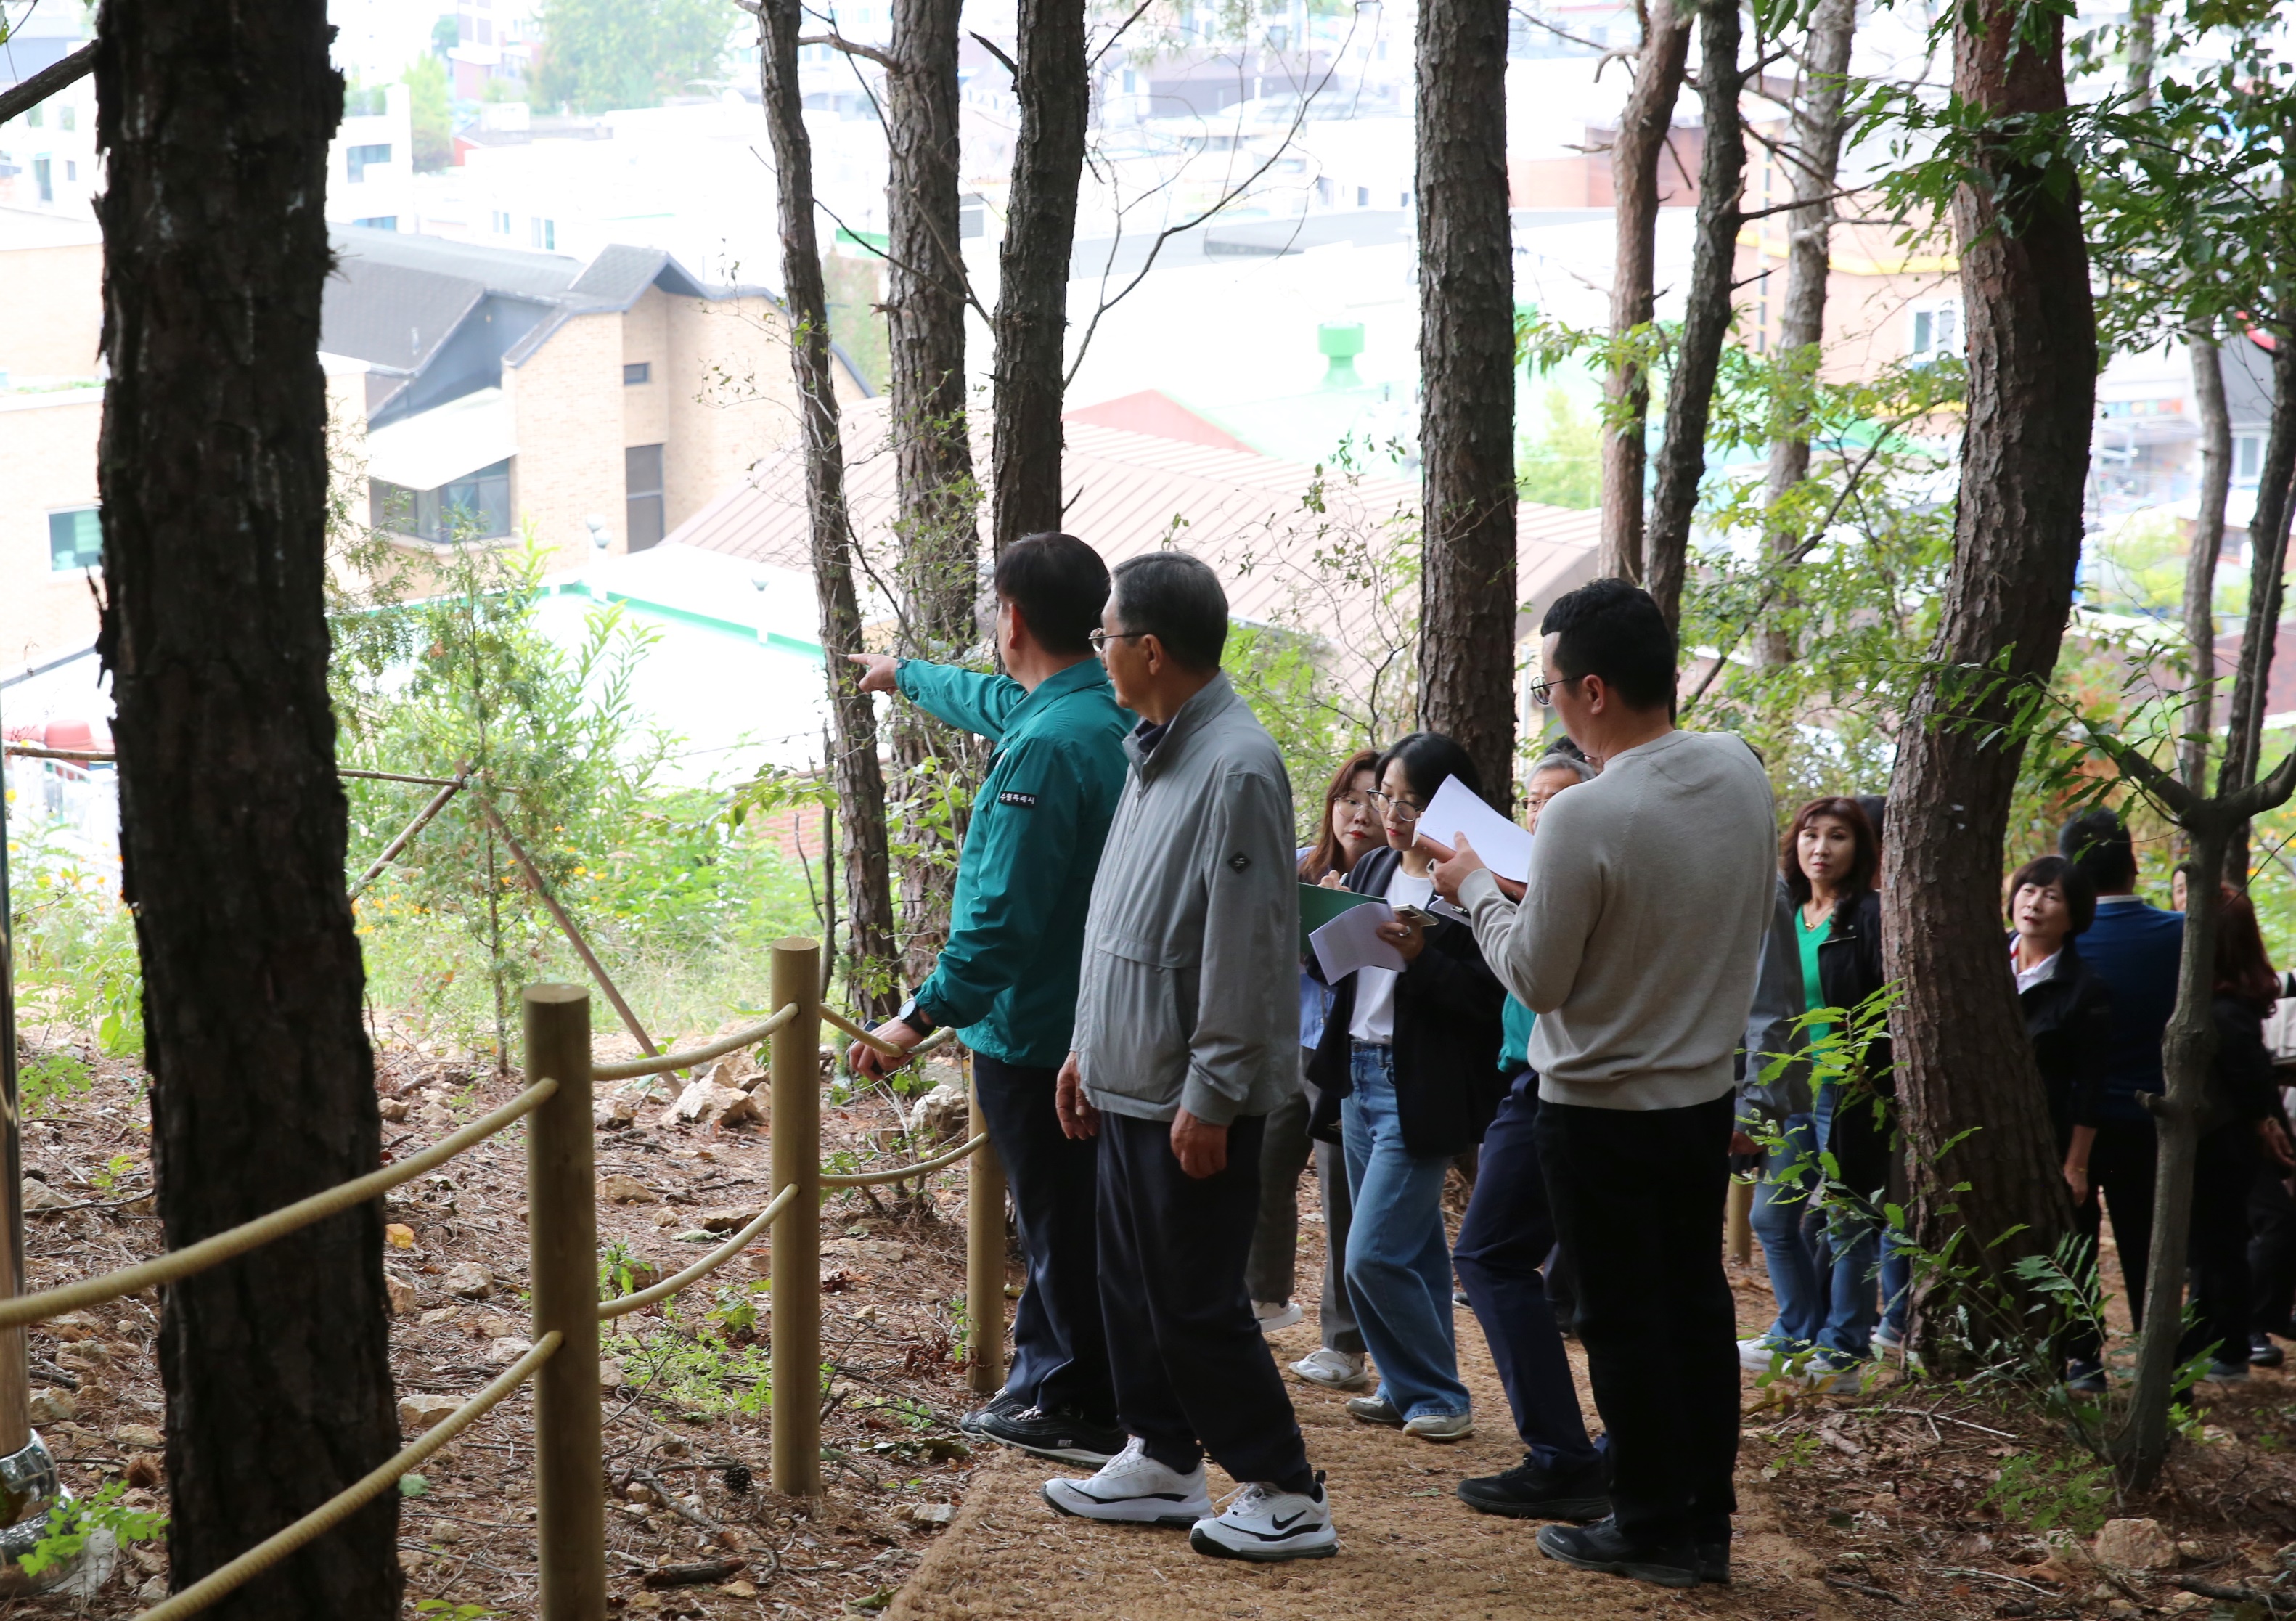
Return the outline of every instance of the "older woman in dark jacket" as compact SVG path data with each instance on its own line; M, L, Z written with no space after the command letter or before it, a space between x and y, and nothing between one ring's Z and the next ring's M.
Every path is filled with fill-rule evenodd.
M1345 1270L1349 1299L1382 1379L1377 1392L1348 1403L1352 1416L1439 1442L1472 1435L1471 1397L1457 1373L1450 1262L1439 1199L1450 1160L1480 1141L1504 1092L1497 1068L1505 988L1486 964L1469 926L1425 913L1432 896L1430 853L1417 844L1417 819L1447 777L1480 791L1472 760L1449 738L1421 732L1402 739L1380 759L1380 800L1390 847L1362 856L1346 877L1348 889L1385 897L1403 917L1382 930L1405 960L1402 970L1364 969L1338 981L1309 1077L1321 1091L1313 1129L1320 1136L1340 1126L1354 1205Z

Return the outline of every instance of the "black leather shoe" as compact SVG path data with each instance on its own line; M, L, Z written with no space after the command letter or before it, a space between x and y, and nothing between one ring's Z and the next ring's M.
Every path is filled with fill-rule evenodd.
M1652 1584L1677 1589L1695 1587L1701 1580L1698 1556L1691 1543L1652 1544L1631 1542L1619 1530L1614 1518L1609 1518L1585 1527L1550 1525L1540 1527L1536 1539L1543 1554L1577 1568L1619 1575Z
M2267 1333L2259 1331L2251 1334L2250 1353L2247 1360L2251 1366L2267 1367L2279 1367L2284 1363L2285 1355Z
M1071 1412L1029 1407L1017 1412L984 1413L973 1434L1037 1457L1098 1467L1124 1449L1128 1433L1112 1422L1095 1422Z
M1731 1584L1730 1543L1726 1540L1716 1542L1701 1542L1694 1546L1695 1566L1699 1580L1705 1584L1726 1585Z
M1611 1508L1598 1464L1565 1475L1548 1470L1527 1458L1521 1465L1494 1476L1463 1479L1456 1487L1457 1497L1479 1511L1513 1518L1584 1522L1608 1516Z

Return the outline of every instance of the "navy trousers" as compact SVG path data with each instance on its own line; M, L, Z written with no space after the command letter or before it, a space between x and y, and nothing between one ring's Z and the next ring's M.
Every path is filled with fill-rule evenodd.
M1453 1264L1491 1350L1521 1438L1533 1461L1547 1470L1569 1474L1595 1461L1598 1451L1587 1437L1570 1363L1542 1270L1555 1244L1555 1228L1538 1156L1538 1077L1527 1069L1518 1076L1483 1139L1480 1172L1453 1254Z
M1656 1110L1617 1109L1542 1101L1538 1122L1539 1157L1562 1243L1578 1271L1578 1335L1587 1351L1593 1392L1605 1426L1613 1509L1620 1529L1638 1543L1724 1541L1735 1504L1733 1475L1739 1436L1741 1378L1735 1347L1735 1308L1722 1264L1722 1228L1735 1098L1726 1093L1704 1104Z
M1101 1295L1120 1423L1160 1462L1185 1473L1208 1455L1239 1482L1275 1482L1299 1489L1313 1482L1288 1392L1250 1311L1243 1278L1257 1209L1264 1117L1240 1118L1229 1126L1226 1169L1202 1180L1188 1177L1170 1147L1170 1123L1102 1112L1098 1135Z
M974 1055L974 1084L1014 1200L1020 1235L1029 1267L1029 1283L1014 1314L1013 1363L1004 1387L1043 1410L1070 1410L1099 1423L1113 1419L1115 1402L1099 1296L1099 1261L1096 1225L1097 1153L1092 1142L1069 1139L1061 1129L1054 1106L1055 1068L1009 1065L985 1054Z

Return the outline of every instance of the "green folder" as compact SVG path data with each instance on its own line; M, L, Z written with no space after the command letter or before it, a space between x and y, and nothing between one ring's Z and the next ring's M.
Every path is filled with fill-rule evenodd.
M1352 907L1368 904L1385 904L1382 897L1303 883L1299 886L1300 935L1300 947L1303 954L1309 949L1309 937L1316 930Z

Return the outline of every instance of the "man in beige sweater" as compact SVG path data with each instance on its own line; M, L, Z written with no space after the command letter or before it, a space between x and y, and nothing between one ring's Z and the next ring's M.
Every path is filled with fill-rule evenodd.
M1590 1527L1545 1526L1539 1547L1561 1561L1675 1587L1726 1580L1740 1398L1734 1304L1722 1266L1722 1226L1734 1108L1734 1059L1746 1025L1775 880L1775 806L1761 764L1741 739L1674 728L1675 639L1646 592L1605 578L1555 601L1542 623L1544 679L1534 690L1603 774L1545 808L1521 903L1511 904L1465 842L1436 869L1437 888L1470 911L1484 956L1514 995L1539 1015L1529 1056L1540 1076L1539 1154L1562 1244L1572 1254L1579 1286L1579 1330L1611 1455L1612 1517ZM1423 838L1448 843L1451 831L1424 826Z

